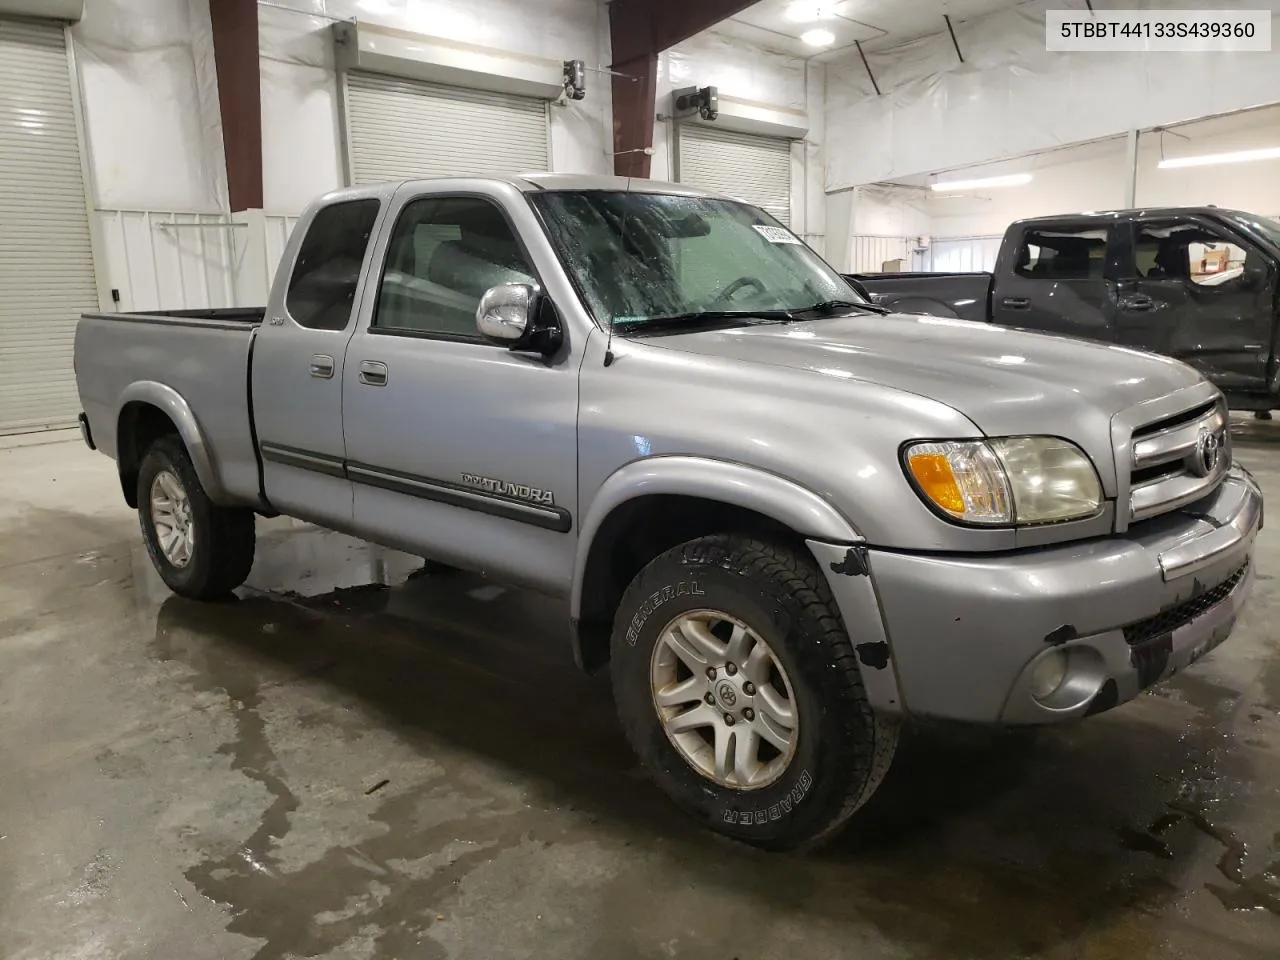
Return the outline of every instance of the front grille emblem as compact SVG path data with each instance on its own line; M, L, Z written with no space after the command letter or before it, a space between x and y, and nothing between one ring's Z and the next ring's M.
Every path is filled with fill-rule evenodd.
M1208 477L1219 468L1224 453L1225 441L1225 429L1211 430L1203 427L1199 432L1194 452L1188 459L1187 464L1191 472L1200 477Z

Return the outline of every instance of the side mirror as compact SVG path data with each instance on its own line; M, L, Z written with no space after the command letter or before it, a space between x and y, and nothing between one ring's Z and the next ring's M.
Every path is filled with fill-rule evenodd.
M534 351L549 356L557 351L562 341L562 331L553 306L536 285L509 283L490 288L481 299L476 312L476 325L481 335L491 342L516 350Z

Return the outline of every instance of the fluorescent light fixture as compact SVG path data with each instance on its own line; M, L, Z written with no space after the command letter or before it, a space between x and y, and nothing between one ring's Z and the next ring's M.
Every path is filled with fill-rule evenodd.
M1161 169L1167 169L1206 166L1274 159L1280 159L1280 147L1267 148L1215 154L1164 159L1157 165Z
M835 41L835 36L830 31L823 29L813 29L802 34L800 38L804 44L814 47L824 47L832 45Z
M784 16L788 21L800 23L809 22L830 18L836 14L839 3L825 2L813 2L813 0L800 0L789 4L784 11Z
M1033 179L1032 174L1024 173L976 179L936 182L929 185L933 191L950 191L1025 185Z

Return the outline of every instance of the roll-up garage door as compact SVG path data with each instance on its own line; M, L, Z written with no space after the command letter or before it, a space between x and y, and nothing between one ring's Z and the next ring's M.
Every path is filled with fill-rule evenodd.
M355 184L419 177L510 175L549 169L547 102L538 99L452 87L352 71L347 76L346 109L352 172Z
M791 145L789 140L731 131L696 123L683 123L678 126L678 160L680 181L740 199L760 207L784 224L789 224L791 204Z
M72 425L79 407L72 364L74 329L80 313L98 309L84 187L69 72L62 25L0 19L0 434Z

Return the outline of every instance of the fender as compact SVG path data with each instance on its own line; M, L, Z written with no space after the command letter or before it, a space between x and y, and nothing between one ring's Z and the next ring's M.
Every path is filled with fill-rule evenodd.
M118 424L120 414L129 403L142 402L158 408L175 424L187 450L198 478L206 493L215 503L225 501L226 495L213 460L210 448L206 441L196 418L187 401L173 388L158 382L150 381L136 381L124 390L118 402L116 415ZM120 450L120 438L117 434L116 441L117 458Z
M571 594L571 616L575 621L581 616L584 578L592 544L602 524L615 508L631 500L648 495L680 495L712 500L748 509L780 522L804 538L851 545L865 540L847 518L819 495L782 476L733 462L688 456L673 455L653 457L630 462L613 473L597 490L581 523Z

